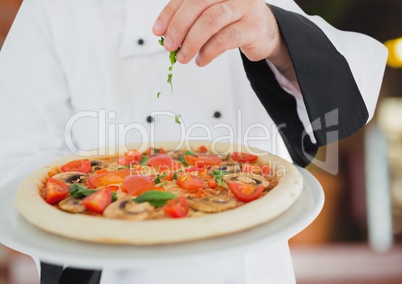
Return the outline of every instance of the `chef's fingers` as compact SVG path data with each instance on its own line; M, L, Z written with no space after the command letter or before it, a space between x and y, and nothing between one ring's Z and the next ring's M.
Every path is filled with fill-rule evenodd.
M225 0L188 0L184 1L168 24L165 37L165 48L170 51L176 50L183 42L186 37L189 30L202 14L212 6L220 2L227 1ZM206 33L209 31L205 31Z
M154 34L157 36L161 36L165 34L168 25L170 21L173 17L176 12L185 0L171 0L164 8L159 15L156 20L152 29Z
M180 63L188 63L199 52L203 45L207 43L209 39L215 35L218 32L227 26L241 19L242 14L242 10L239 6L235 6L235 1L224 1L211 6L205 10L202 13L191 27L183 41L182 45L177 57Z
M213 36L201 49L198 54L196 58L196 64L201 67L206 65L213 61L217 57L226 51L232 49L237 48L242 45L245 39L245 33L249 32L241 22L237 22L227 26Z
M244 14L240 20L226 27L214 35L201 49L196 59L197 66L205 66L218 56L227 50L239 48L249 60L257 61L272 57L280 46L280 35L275 18L266 4L262 1L251 1L247 1L250 9Z

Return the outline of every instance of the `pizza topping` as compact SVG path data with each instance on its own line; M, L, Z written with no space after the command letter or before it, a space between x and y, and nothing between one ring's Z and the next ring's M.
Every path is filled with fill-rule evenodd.
M92 160L90 161L91 165L91 172L95 172L99 170L105 169L107 166L108 165L104 162L99 160Z
M189 206L193 209L199 211L207 213L214 213L223 211L231 209L236 207L237 205L237 201L226 193L222 193L216 196L212 196L201 198L190 198L188 201Z
M128 151L122 156L118 159L118 161L119 165L126 166L134 164L139 164L142 158L142 154L138 151L134 149Z
M103 213L104 217L116 219L139 220L144 220L150 218L151 214L154 209L154 207L150 205L151 204L147 202L141 203L137 203L128 198L126 198L117 201L108 206Z
M77 160L71 161L65 164L61 167L61 170L64 172L79 172L87 174L90 172L91 168L91 162L87 159L83 159L81 160Z
M200 178L192 175L186 174L182 174L178 176L177 181L177 185L182 188L188 190L197 190L205 186L205 182Z
M162 148L155 148L149 147L147 151L147 155L148 157L152 157L158 155L164 154L166 153L164 149Z
M188 213L189 209L189 206L186 198L184 197L181 197L171 200L164 205L162 209L163 209L164 213L173 218L181 218L185 217Z
M59 202L58 206L61 210L72 213L82 213L86 211L87 210L85 206L83 205L82 200L73 197L69 197Z
M209 152L207 147L203 145L199 146L195 151L195 152L202 153L207 153Z
M223 176L228 174L229 173L224 171L218 170L213 170L215 171L211 171L210 174L213 175L217 184L217 186L223 186ZM212 187L211 185L210 187Z
M184 156L185 160L187 164L196 166L197 167L206 167L217 166L221 164L222 162L222 160L220 158L213 154L203 154L198 156L188 155Z
M258 156L246 153L240 152L233 152L231 156L234 161L241 162L255 162L258 158Z
M44 198L47 203L51 204L55 204L62 200L67 196L69 192L69 188L67 184L62 181L58 180L59 179L50 178L46 183L46 185L44 191Z
M156 207L161 207L165 205L167 201L177 198L177 196L169 192L153 190L150 190L141 195L134 199L131 200L135 202L140 203L147 202Z
M157 168L161 171L164 171L169 170L175 167L176 163L176 162L172 157L165 155L159 155L152 157L147 161L147 165L152 167Z
M222 165L210 168L213 170L223 171L227 173L227 174L238 173L241 171L241 168L239 163L237 162L223 162Z
M239 201L245 202L249 202L256 199L260 197L264 189L263 185L260 185L256 186L252 184L243 183L239 182L229 182L229 187L232 192Z
M269 181L262 176L261 175L257 175L246 173L239 173L235 174L225 175L222 179L228 184L232 182L238 182L246 184L249 184L257 186L258 185L262 185L265 190L269 187Z
M180 150L167 152L162 148L150 148L142 154L134 149L127 152L123 156L115 157L97 158L91 161L86 159L73 161L63 165L65 171L55 175L51 178L43 191L44 199L51 204L57 204L59 209L71 213L83 213L89 211L111 218L135 220L155 219L171 217L178 218L187 216L189 208L202 214L219 212L238 207L243 202L248 202L261 197L263 190L270 190L278 184L278 178L271 176L270 166L253 162L259 157L244 153L236 152L231 155L232 159L225 161L229 155L212 154L206 146L200 146L195 152ZM70 169L79 169L82 164L87 164L86 160L90 162L90 169L88 173L76 171L66 171ZM64 187L70 188L66 194ZM52 189L57 188L62 194Z
M67 172L63 173L60 173L53 176L52 178L55 179L62 181L68 185L77 184L85 184L88 178L88 175L80 172Z
M125 168L120 170L112 171L108 171L108 172L97 175L91 176L93 177L88 178L88 184L90 188L96 188L103 187L108 185L117 184L121 184L125 178L135 173L135 171L131 169L127 169Z
M86 197L82 200L82 204L90 211L96 213L102 214L103 212L106 208L108 206L112 203L113 199L112 193L108 187L107 187L100 189Z
M183 150L173 150L175 151L170 151L166 152L166 156L167 155L171 157L176 160L181 160L181 157L187 152ZM182 160L181 162L183 162Z
M143 175L133 175L125 178L123 182L122 186L126 191L132 195L137 196L138 196L154 188L155 184L154 180L149 176Z

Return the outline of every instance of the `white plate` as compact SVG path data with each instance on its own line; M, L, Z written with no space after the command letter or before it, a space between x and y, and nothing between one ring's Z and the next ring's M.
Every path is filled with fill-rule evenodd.
M318 181L307 171L298 167L304 179L304 189L298 200L284 213L277 218L260 226L241 232L230 235L209 239L179 244L150 246L116 245L109 245L89 243L66 238L43 231L31 225L22 218L13 206L15 192L23 177L15 179L0 188L0 242L6 246L26 254L39 258L44 261L55 264L68 264L80 268L97 269L103 267L117 268L121 269L177 263L204 259L215 256L221 256L236 253L241 253L254 247L279 241L286 241L309 225L318 215L322 208L324 201L324 196L322 188Z

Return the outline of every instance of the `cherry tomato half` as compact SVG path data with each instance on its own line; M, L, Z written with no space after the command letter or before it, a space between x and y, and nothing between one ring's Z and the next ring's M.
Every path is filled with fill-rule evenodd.
M211 178L213 179L209 179L207 182L207 183L210 188L214 188L218 187L218 185L215 179L216 178Z
M208 153L208 148L206 146L202 145L198 147L195 151L195 152L200 153Z
M188 214L189 208L187 200L185 197L180 197L169 201L166 205L163 206L163 211L169 216L173 218L180 218L184 217Z
M241 162L253 162L257 160L258 158L258 156L246 153L240 152L233 152L232 154L232 158L234 161Z
M76 172L89 173L91 169L91 162L87 159L83 159L81 160L75 160L67 163L61 167L61 170L64 172Z
M149 176L141 175L132 175L134 176L129 176L124 179L122 186L129 194L136 196L138 196L142 194L147 191L151 190L154 188L155 184L154 180Z
M196 190L201 188L205 186L205 184L203 180L195 176L186 174L183 174L179 176L177 180L177 185L182 188L188 190Z
M229 182L229 187L232 192L239 201L245 202L249 202L256 199L261 196L262 192L264 188L263 185L255 186L251 184L246 184L238 182Z
M142 158L142 154L138 151L134 149L128 151L122 156L118 159L118 161L119 165L126 166L130 164L138 164L141 160Z
M111 171L99 174L88 178L88 184L90 188L96 188L105 186L113 184L118 184L122 183L125 178L133 174L133 171L129 169L120 169L122 170Z
M206 167L217 166L221 164L222 162L222 160L220 158L213 154L205 154L207 155L194 156L190 155L186 155L185 157L186 163L190 164L188 165L193 165L196 167Z
M176 162L172 157L165 155L159 155L152 157L147 161L147 165L155 168L159 168L159 171L162 171L169 170L175 167L176 166Z
M113 199L112 194L109 188L105 187L84 198L82 201L83 204L89 211L97 213L102 214L106 207L111 204Z
M51 204L55 204L62 200L68 195L69 191L69 186L62 181L61 181L57 179L51 178L47 180L44 192L44 198L47 203Z

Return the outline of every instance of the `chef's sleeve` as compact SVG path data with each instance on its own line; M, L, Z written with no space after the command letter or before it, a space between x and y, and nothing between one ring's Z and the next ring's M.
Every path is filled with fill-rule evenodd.
M261 102L275 123L281 125L280 132L287 148L294 162L302 166L308 165L314 157L319 147L346 138L361 128L372 118L379 94L387 57L387 50L382 44L371 38L362 34L337 30L319 17L306 15L293 1L287 0L269 1L269 5L276 18L280 32L287 47L296 75L298 83L300 88L294 88L272 63L266 60L255 62L250 61L242 54L243 62L249 81Z
M64 142L64 128L65 122L71 115L67 82L52 44L52 36L51 27L44 12L47 8L41 6L42 1L24 1L0 53L0 131L1 135L0 144L0 168L1 178L0 183L4 183L9 179L30 172L59 157L68 153Z

